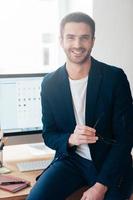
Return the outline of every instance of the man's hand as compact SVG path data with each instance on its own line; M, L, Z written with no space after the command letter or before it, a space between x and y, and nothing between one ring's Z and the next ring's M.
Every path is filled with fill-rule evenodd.
M83 193L83 195L81 199L82 200L103 200L106 192L107 191L107 187L99 183L96 183L96 184Z
M83 144L88 144L97 143L95 142L99 139L98 138L95 133L96 133L96 130L90 127L83 125L77 125L75 128L74 133L70 135L69 140L68 142L70 146L77 145L77 146Z

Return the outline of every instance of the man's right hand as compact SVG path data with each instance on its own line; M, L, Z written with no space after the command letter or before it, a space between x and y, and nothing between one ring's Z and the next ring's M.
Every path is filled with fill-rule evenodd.
M69 146L72 146L77 145L78 146L82 144L90 144L97 143L95 142L99 139L98 138L96 135L96 130L93 128L83 125L77 125L75 128L74 133L73 133L70 135L68 143L69 143Z

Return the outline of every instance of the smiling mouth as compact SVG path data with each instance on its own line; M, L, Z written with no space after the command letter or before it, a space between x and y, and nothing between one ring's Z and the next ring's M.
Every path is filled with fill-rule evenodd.
M80 50L72 50L71 52L76 56L82 56L85 51L82 49L78 49Z

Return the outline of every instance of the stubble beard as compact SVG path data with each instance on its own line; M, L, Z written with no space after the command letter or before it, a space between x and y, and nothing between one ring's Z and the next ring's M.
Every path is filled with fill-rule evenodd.
M69 51L65 51L68 61L74 64L80 64L78 65L84 64L87 60L88 62L91 52L91 50L87 52L87 54L83 57L82 58L78 58L78 56L76 57L75 55L75 57L72 55L70 54L72 54L70 49Z

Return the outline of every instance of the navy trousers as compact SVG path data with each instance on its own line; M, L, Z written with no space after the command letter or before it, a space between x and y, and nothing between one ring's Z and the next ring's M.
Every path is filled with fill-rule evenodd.
M63 158L56 161L45 170L41 175L32 189L29 195L28 194L27 200L65 200L71 193L85 185L91 186L95 183L97 175L97 172L92 162L79 156L75 154L72 156ZM122 197L118 188L113 188L108 191L106 195L105 200L125 200Z

